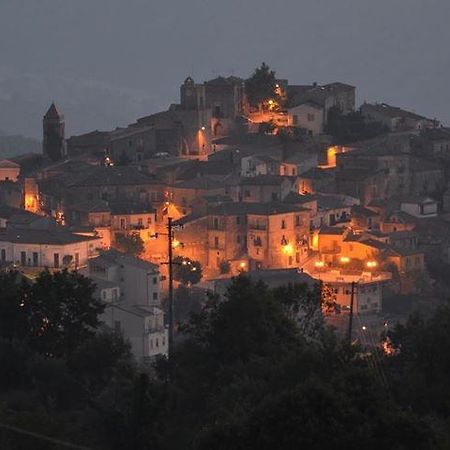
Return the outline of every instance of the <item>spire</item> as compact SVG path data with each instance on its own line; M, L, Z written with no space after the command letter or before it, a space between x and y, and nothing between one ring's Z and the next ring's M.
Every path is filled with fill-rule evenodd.
M61 119L62 117L62 116L57 109L54 102L52 102L52 103L45 115L44 118L49 119Z

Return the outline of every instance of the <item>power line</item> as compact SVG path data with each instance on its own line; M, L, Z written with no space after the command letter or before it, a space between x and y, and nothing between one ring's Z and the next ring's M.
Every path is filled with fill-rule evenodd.
M34 432L22 429L18 427L4 423L0 423L0 428L2 428L20 434L25 435L49 442L61 446L68 448L79 450L91 450L93 449L57 439Z

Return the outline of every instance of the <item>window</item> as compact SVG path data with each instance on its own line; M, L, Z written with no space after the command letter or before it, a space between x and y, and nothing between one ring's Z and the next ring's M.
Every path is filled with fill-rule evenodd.
M217 248L215 249L219 248L219 239L216 235L216 237L214 237L214 248Z
M288 261L288 265L292 265L293 263L293 257L291 256L289 256Z
M278 194L276 192L272 192L271 198L272 196L272 201L274 201L278 200Z
M284 218L281 222L281 229L286 229L286 224Z
M308 113L307 115L307 119L309 122L313 122L315 119L315 115L311 113Z
M33 266L36 267L38 266L38 254L37 252L33 252Z
M21 254L21 265L24 266L26 265L26 252L22 251Z
M301 217L297 215L296 217L295 215L295 222L296 226L300 226L301 224Z
M54 265L53 263L54 268L59 268L60 263L59 262L59 253L54 253Z
M106 300L106 291L103 290L102 293L102 299L105 300Z
M299 263L300 261L300 253L298 252L297 251L295 256L296 258L296 263Z
M158 293L154 292L153 295L153 300L157 300L158 298Z
M148 217L147 220L147 224L148 226L152 224L152 220L151 217Z
M245 190L244 192L244 196L246 197L250 197L250 191L249 190Z
M293 115L292 118L292 123L293 125L297 125L298 123L298 115Z
M138 226L142 227L143 225L143 219L142 218L138 218Z
M241 220L240 216L237 216L236 219L236 224L239 225L241 224Z
M213 221L213 228L216 230L218 230L219 226L218 218L214 218Z
M114 322L114 331L119 334L121 333L121 322L117 320L115 321Z
M79 256L79 253L75 253L74 256L75 267L78 267L79 265L79 261L80 263L79 258L80 260Z
M2 261L6 261L6 249L1 249L0 258Z
M153 277L153 284L156 285L157 283L157 277Z

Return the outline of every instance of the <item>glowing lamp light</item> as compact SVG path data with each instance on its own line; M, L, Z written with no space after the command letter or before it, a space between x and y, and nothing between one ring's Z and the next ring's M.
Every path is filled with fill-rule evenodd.
M205 129L205 126L202 126L201 129L203 131L205 131L206 127Z
M368 261L366 264L366 266L370 269L374 268L378 266L378 263L375 261Z
M183 260L182 263L182 265L187 265L187 261L185 260Z
M344 264L346 264L350 262L350 258L345 256L343 256L340 258L340 262Z
M325 264L323 261L316 261L314 264L316 268L323 268Z
M245 262L241 262L240 264L240 268L243 269L247 268L246 267L246 263Z
M288 244L286 244L282 246L282 250L285 255L292 255L294 253L294 249L292 244L286 243Z
M172 242L172 248L176 249L177 248L181 245L180 241L179 241L176 239L175 238Z
M362 326L362 331L366 331L367 329L367 327L366 326Z

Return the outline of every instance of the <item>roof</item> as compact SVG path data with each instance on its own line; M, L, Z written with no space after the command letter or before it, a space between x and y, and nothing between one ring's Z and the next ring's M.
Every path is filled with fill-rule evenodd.
M436 201L428 197L424 196L403 196L399 198L400 202L400 203L413 204L436 203Z
M118 186L123 185L139 185L158 184L159 182L155 176L145 173L132 166L95 166L87 169L70 183L69 186L95 186L114 185Z
M408 118L414 120L432 120L425 117L409 111L403 109L399 107L392 106L388 104L384 103L377 103L373 104L365 103L361 108L368 108L381 114L388 116L392 118Z
M159 266L150 262L146 261L142 259L126 253L120 252L114 249L113 249L102 252L99 256L90 260L89 262L104 267L113 267L119 265L124 265L124 264L133 266L137 268L141 268L157 272L159 271Z
M7 159L2 159L4 160L0 160L0 168L9 168L20 169L20 165L12 161Z
M6 205L0 205L0 218L10 220L14 218L22 222L30 223L34 221L42 218L43 217L23 209L13 207Z
M50 245L66 245L94 240L98 240L98 237L78 235L70 232L62 227L54 227L47 229L28 229L30 228L20 229L8 228L2 232L0 232L0 241L4 242Z
M292 178L290 177L278 175L258 175L253 177L239 177L236 185L249 185L247 186L258 185L279 186L288 179Z
M220 205L210 207L208 211L208 215L234 216L239 215L273 215L297 212L308 211L308 209L296 205L278 202L261 203L239 202L227 202Z
M70 210L89 213L94 212L110 212L110 208L107 202L102 200L89 200L81 202L68 206L69 211Z
M375 239L363 239L365 240L360 240L359 243L375 248L379 250L384 250L389 248L389 245L385 243Z
M378 213L368 208L358 205L353 205L351 211L352 215L368 217L373 217L378 216Z
M341 227L321 226L319 230L319 234L328 235L343 235L343 234L345 230Z
M391 240L402 239L417 237L418 236L417 232L410 230L406 230L402 231L397 231L388 233L388 235Z
M144 214L149 214L154 213L155 209L149 204L140 203L120 202L114 202L110 204L110 210L112 215L121 215Z
M328 179L332 177L332 175L329 171L328 169L324 169L317 167L313 167L299 175L299 178L316 179Z
M203 176L204 177L196 177L192 179L183 181L175 184L173 187L174 189L178 188L185 189L204 189L202 190L216 189L221 187L221 183L218 180Z
M51 105L44 116L45 119L59 119L57 120L63 119L63 116L57 109L54 102L53 101Z

